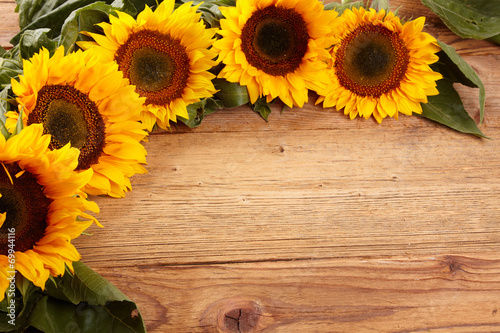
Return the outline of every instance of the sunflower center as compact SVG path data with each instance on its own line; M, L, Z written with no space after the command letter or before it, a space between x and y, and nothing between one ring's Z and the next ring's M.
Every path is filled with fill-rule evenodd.
M42 87L38 93L35 109L29 114L28 121L28 125L35 123L42 123L44 127L44 134L51 134L51 142L49 146L52 149L58 149L69 143L74 147L80 149L79 162L77 170L89 169L91 165L96 164L103 151L105 144L105 125L96 105L87 95L72 87L67 85L52 85Z
M360 96L368 96L377 97L399 87L401 81L405 75L409 61L409 53L403 42L399 37L398 33L391 31L385 27L371 24L367 24L356 29L343 39L337 51L335 63L336 72L340 83L343 87Z
M43 188L37 181L36 177L27 171L20 175L16 176L22 169L16 164L7 164L0 167L0 213L6 213L6 219L0 230L0 255L7 255L8 251L8 236L10 228L15 228L15 251L24 251L31 249L44 236L47 225L47 217L52 200L46 197L43 192Z
M283 76L297 69L307 51L309 36L306 23L300 14L293 9L271 6L255 11L245 24L242 30L241 39L242 42L241 47L250 65L261 70L269 75L278 76Z
M166 55L153 49L143 48L135 51L134 56L131 62L130 81L135 83L138 86L148 91L157 91L163 88L162 87L170 85L173 75L175 72L175 66L172 62L171 58L164 56Z
M54 140L62 144L66 144L70 141L72 146L80 149L84 144L88 134L87 127L84 116L79 108L75 105L63 99L59 99L51 102L49 105L45 121L45 125L49 133L54 133Z
M146 104L159 105L165 105L181 97L186 86L190 71L190 61L185 47L181 44L180 40L156 31L143 30L138 32L131 34L126 42L120 46L115 55L115 59L124 75L132 84L136 86L136 90L141 96L146 97Z

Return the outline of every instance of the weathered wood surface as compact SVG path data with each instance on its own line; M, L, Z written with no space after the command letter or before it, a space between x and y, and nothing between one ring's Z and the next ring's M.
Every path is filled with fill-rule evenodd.
M324 110L313 105L314 98L302 109L297 108L280 113L277 105L267 123L246 107L221 111L206 118L201 127L192 130L180 125L169 132L155 132L146 145L148 152L148 175L133 176L133 190L125 199L95 198L101 207L100 220L105 229L92 228L93 236L81 236L75 243L87 264L114 283L140 306L149 332L500 332L500 106L500 47L485 41L464 40L454 35L429 11L417 1L390 1L393 6L404 5L400 12L407 17L428 16L426 31L447 43L453 45L480 75L486 87L486 118L480 129L495 140L483 140L461 134L420 118L401 116L399 121L387 119L380 125L371 120L350 120L336 110ZM3 0L0 13L0 42L4 47L17 30L13 2ZM458 87L467 109L478 120L478 90Z

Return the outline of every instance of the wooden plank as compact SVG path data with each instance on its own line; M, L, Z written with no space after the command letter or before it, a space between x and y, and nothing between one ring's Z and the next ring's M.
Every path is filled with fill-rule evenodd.
M18 15L14 12L16 5L14 0L0 0L0 46L5 48L9 48L12 46L9 42L12 37L19 31L19 22Z
M401 117L399 121L388 119L381 124L361 119L351 121L335 110L323 110L308 103L304 109L288 110L280 114L277 107L267 123L246 107L218 112L208 117L200 128L192 130L180 126L178 131L154 133L145 145L148 151L149 174L133 176L133 190L125 199L95 198L102 208L100 219L107 228L95 231L91 242L82 237L75 243L93 267L135 265L142 261L135 253L140 253L152 264L194 263L257 260L292 259L405 254L454 253L467 254L469 250L498 251L500 211L500 148L497 140L483 140L464 135L417 117ZM487 114L482 129L493 138L500 137L500 96L494 88L500 84L500 73L493 59L499 59L500 49L496 55L471 57L472 63L483 78L487 91ZM465 103L478 114L477 89L461 88ZM123 235L148 235L147 239L123 238ZM109 263L109 252L115 260Z
M382 255L437 252L466 252L479 246L485 251L497 251L500 238L500 209L498 204L500 191L500 157L496 143L430 127L394 129L390 131L357 130L354 136L350 130L307 130L254 132L251 136L244 132L164 134L152 136L146 146L149 156L148 174L134 177L132 192L125 199L95 198L102 208L100 219L107 228L95 231L91 243L84 238L76 242L83 255L94 267L133 265L140 264L144 256L150 264L240 261ZM149 235L145 238L126 237L122 235ZM373 136L378 136L381 140L373 142Z
M149 332L488 332L500 331L500 268L500 95L497 88L500 84L500 47L488 42L464 40L454 35L418 1L390 1L393 6L405 5L400 12L405 17L428 16L426 30L457 49L480 75L486 87L486 118L480 129L497 140L482 140L461 134L420 118L401 116L399 121L387 119L380 125L371 120L349 120L340 112L314 106L314 93L303 109L296 108L280 113L281 105L275 105L268 123L246 107L223 110L207 117L201 127L193 130L181 125L169 132L156 131L145 145L148 151L148 174L132 177L133 191L124 199L93 198L101 208L99 219L106 228L91 227L92 237L82 236L74 242L87 264L115 284L140 306ZM0 42L3 46L18 31L14 0L4 0L0 5ZM480 119L476 89L457 86L467 108L475 119Z
M115 267L105 271L130 298L137 300L147 321L149 332L203 333L216 332L236 333L247 332L442 332L500 332L500 282L498 278L500 271L498 256L494 255L495 259L484 257L456 256L442 256L414 258L352 258L329 260L276 261L217 265L183 266L155 266L142 265L121 268Z

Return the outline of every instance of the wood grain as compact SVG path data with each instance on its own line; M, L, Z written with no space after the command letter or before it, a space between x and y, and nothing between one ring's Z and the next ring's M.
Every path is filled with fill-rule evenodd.
M12 37L19 31L19 22L18 15L14 12L16 5L14 0L0 0L0 46L7 48L13 47L9 42Z
M284 332L499 332L500 324L498 310L500 306L500 283L498 279L500 263L497 259L455 256L434 256L436 257L368 259L341 258L324 260L302 260L203 265L141 266L108 269L109 278L113 279L119 288L128 290L132 298L141 300L144 305L143 314L148 320L148 330L156 332Z
M351 121L338 111L314 106L315 94L303 109L296 108L280 113L281 105L275 105L268 123L246 107L222 110L206 118L201 127L192 129L179 125L170 132L156 131L145 145L148 151L148 174L132 177L133 190L124 199L94 198L101 208L99 218L105 229L91 228L92 236L82 236L74 242L86 263L115 284L140 306L149 332L500 332L500 152L500 69L500 47L485 41L463 40L452 33L418 1L391 1L393 7L404 5L400 12L405 17L427 16L426 31L454 47L480 75L486 87L486 116L480 130L495 140L479 139L456 132L421 118L401 116L399 121L387 119L380 125L371 120L356 119ZM475 120L479 120L478 90L457 86L466 107ZM0 14L10 18L0 20L3 46L16 32L15 15ZM0 3L14 8L14 1Z

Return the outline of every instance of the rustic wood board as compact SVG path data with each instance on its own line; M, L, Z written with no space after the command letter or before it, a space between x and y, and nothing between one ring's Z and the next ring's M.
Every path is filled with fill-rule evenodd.
M154 132L145 145L148 151L148 174L132 177L133 190L124 199L94 198L101 208L99 218L105 229L91 228L92 236L82 236L74 242L86 263L115 284L139 305L150 332L492 332L500 331L500 140L500 47L485 41L463 40L453 34L419 1L390 1L395 6L404 5L400 13L407 17L428 16L426 31L454 47L480 75L486 87L486 117L480 129L495 140L479 139L453 131L421 118L401 116L399 121L387 119L380 125L372 120L349 120L342 113L314 106L314 94L303 109L294 108L281 113L277 104L267 123L246 107L223 110L207 117L201 127L192 130L180 125L169 132ZM18 30L13 1L0 2L0 44L4 46ZM457 86L466 107L475 119L479 119L478 90Z

